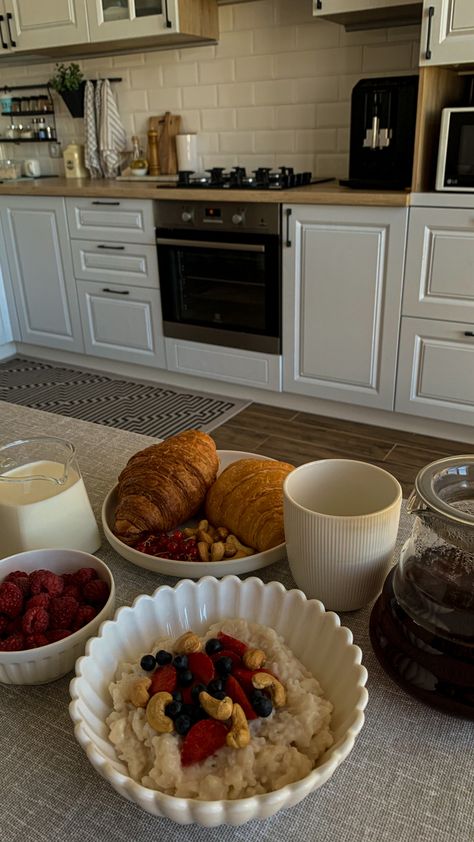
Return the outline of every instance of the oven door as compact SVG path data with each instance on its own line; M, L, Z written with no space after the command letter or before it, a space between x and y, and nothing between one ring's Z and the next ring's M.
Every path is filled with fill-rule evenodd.
M158 259L164 330L165 336L276 354L281 352L281 291L280 240L278 235L264 235L227 232L207 232L159 228L157 232Z

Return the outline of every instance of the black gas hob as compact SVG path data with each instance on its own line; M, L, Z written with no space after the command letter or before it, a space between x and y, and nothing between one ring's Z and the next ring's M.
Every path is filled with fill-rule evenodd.
M264 167L260 167L248 174L245 168L240 166L235 166L229 171L222 167L214 167L202 173L198 173L191 171L179 171L176 185L178 188L209 189L256 190L282 190L332 180L331 178L313 180L311 172L301 172L295 173L292 167L280 167L276 170Z

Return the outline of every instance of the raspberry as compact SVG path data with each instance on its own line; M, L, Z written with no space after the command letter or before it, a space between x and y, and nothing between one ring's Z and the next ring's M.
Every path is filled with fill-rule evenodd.
M6 615L0 615L0 636L1 636L5 633L6 633L9 623L8 619Z
M63 639L69 636L72 632L68 629L61 629L47 630L46 635L47 641L50 643L58 641Z
M78 607L78 601L71 596L59 597L55 597L51 600L49 608L50 612L50 625L51 629L71 629Z
M37 570L31 574L30 579L31 593L34 595L42 592L46 592L50 594L50 596L58 596L62 593L64 586L62 578L50 571L46 570Z
M76 599L78 603L82 603L82 597L81 590L79 586L73 583L69 584L65 584L64 589L61 596L71 596Z
M62 579L64 584L64 588L65 588L69 585L75 584L74 575L73 573L65 573L60 575Z
M73 623L72 628L75 631L83 627L88 623L95 617L97 613L97 609L90 605L80 605L78 609Z
M51 597L48 593L39 593L34 596L30 597L26 604L26 609L34 608L38 607L48 609Z
M7 582L12 582L18 586L22 592L24 596L28 596L30 589L30 581L29 576L26 572L20 571L14 571L7 575L4 581Z
M0 651L18 651L24 649L24 635L20 632L16 632L11 634L6 638L0 641Z
M11 618L17 617L21 611L23 603L23 594L20 588L12 582L3 582L0 586L0 611Z
M23 616L22 621L22 629L25 634L30 635L40 634L48 628L49 624L49 613L44 608L38 607L34 607L28 609Z
M98 577L97 571L93 568L84 568L86 567L80 569L73 574L73 579L76 584L82 587L83 586L90 581L97 579Z
M103 606L107 601L110 592L108 584L105 581L98 579L86 582L82 589L84 599L98 606Z
M9 621L6 631L6 634L9 635L22 631L22 615L20 614L15 618Z
M33 634L25 636L25 648L29 649L32 648L37 648L41 646L47 645L49 642L48 638L43 634Z

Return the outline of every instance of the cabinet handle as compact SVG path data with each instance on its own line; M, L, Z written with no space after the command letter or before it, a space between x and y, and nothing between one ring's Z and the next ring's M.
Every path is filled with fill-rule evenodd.
M127 290L115 290L107 288L103 288L101 292L107 293L124 295L128 295L131 293Z
M121 202L115 201L110 201L112 202L106 201L102 201L96 200L91 202L93 205L114 206L119 206Z
M98 249L115 250L125 250L125 246L114 246L102 244L101 244L97 246Z
M469 337L474 337L474 331L465 331L464 334L464 336Z
M5 42L1 25L4 20L4 16L0 14L0 37L3 50L4 49L8 49L8 44Z
M290 218L292 213L292 209L286 209L285 214L286 212L286 239L285 246L289 248L292 244L290 238Z
M166 28L172 28L172 23L169 17L168 10L168 0L165 0L164 6L165 10L165 24Z
M427 34L426 49L425 56L426 60L431 60L432 56L432 52L430 47L432 22L434 16L435 10L435 6L430 6L428 9L428 21Z
M10 38L11 46L15 48L17 45L12 36L10 21L13 20L12 14L8 11L6 17L7 22L7 26L9 38Z

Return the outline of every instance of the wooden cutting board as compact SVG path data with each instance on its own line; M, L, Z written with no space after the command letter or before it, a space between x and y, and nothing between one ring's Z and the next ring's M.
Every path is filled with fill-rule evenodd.
M180 115L174 115L167 111L164 115L149 117L149 130L155 130L158 134L158 143L160 170L161 174L175 174L178 172L176 143L176 136L181 130L181 125L182 119Z

